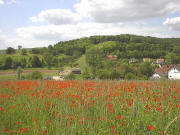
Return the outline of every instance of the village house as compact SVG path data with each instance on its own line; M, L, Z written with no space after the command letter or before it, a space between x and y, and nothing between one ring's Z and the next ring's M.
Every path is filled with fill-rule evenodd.
M72 71L72 73L77 74L81 74L81 69L79 68L73 68Z
M168 71L168 79L171 80L179 80L180 78L180 65L177 65L173 67Z
M150 62L151 60L151 58L143 58L143 62Z
M130 58L129 63L136 63L138 61L134 58Z
M152 80L157 79L161 79L161 77L158 73L154 73L150 78Z
M106 57L110 60L116 60L117 58L117 56L115 55L109 55Z
M166 64L167 65L163 65L160 67L155 69L154 74L152 75L150 79L157 79L166 78L168 75L168 71L174 66L170 65Z
M166 61L163 59L157 59L156 62L156 64L162 64Z

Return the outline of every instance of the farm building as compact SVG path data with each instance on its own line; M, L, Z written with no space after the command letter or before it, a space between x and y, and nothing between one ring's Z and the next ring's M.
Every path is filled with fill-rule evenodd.
M151 58L143 58L143 62L150 62L151 60Z
M157 59L156 62L156 64L161 64L165 62L165 60L163 59Z
M171 80L179 80L180 78L180 65L177 65L173 67L168 71L168 79Z
M79 68L73 68L72 71L72 73L77 74L81 74L81 69Z
M151 80L156 79L161 79L161 77L158 73L154 73L150 78Z
M115 55L109 55L106 57L110 60L116 60L117 58L117 56Z
M155 79L166 78L168 75L168 71L174 66L170 65L166 64L168 65L163 65L159 68L156 68L153 75L152 74L151 79Z
M136 63L138 61L134 58L130 58L129 63Z

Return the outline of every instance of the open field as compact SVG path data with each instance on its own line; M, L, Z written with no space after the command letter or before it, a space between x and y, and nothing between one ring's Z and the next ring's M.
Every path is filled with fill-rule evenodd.
M44 68L35 68L33 69L23 69L22 75L26 75L32 73L34 71L38 71L42 73L44 77L45 76L48 76L57 75L58 71L59 70L53 69L49 70ZM17 79L17 71L15 70L0 70L0 80L12 80Z
M111 135L109 134L121 135L179 135L180 131L180 81L167 81L163 82L141 81L87 81L66 81L62 82L50 81L0 81L0 134L7 135L21 134L34 135L48 134L49 135Z

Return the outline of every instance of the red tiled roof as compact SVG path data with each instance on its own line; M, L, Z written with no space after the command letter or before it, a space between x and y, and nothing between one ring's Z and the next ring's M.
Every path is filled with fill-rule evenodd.
M143 61L150 61L152 59L150 58L143 58Z
M108 55L107 58L110 59L117 59L117 56L115 55Z
M164 62L164 59L157 59L156 62L159 63Z
M167 72L174 66L172 65L164 65L160 68L156 68L155 71L156 73L161 74L167 74Z

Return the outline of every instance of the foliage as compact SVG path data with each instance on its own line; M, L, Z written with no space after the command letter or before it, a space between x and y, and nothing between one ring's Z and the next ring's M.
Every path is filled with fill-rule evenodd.
M43 79L43 77L42 73L38 71L35 71L33 72L25 77L27 78L25 79L38 80L41 79L39 80Z
M40 53L40 49L38 48L33 48L31 51L32 54L39 54Z
M131 80L136 79L136 77L132 72L131 74L130 72L126 74L125 77L126 80Z
M144 58L151 58L153 63L157 58L165 58L166 63L175 64L180 64L180 58L179 54L180 48L180 38L160 38L139 36L135 35L123 34L122 35L104 36L94 36L77 39L68 41L60 42L54 45L49 45L48 47L27 49L22 49L21 52L20 58L14 58L19 55L18 51L12 58L12 64L7 68L16 69L19 65L23 68L32 68L46 67L50 68L71 67L77 66L81 68L83 72L82 77L88 79L92 78L111 79L120 79L134 78L140 79L144 78L148 79L154 69L152 66L144 64L142 60ZM5 60L8 55L7 55L0 58L0 69L4 68ZM109 55L116 55L118 59L110 60L106 57ZM15 49L10 47L6 51L10 50L9 55L15 53ZM137 63L129 63L129 59L134 58L137 60ZM82 57L83 63L79 62ZM86 71L87 67L89 69Z
M151 75L152 77L153 72L153 68L149 62L146 62L140 66L139 71L140 74L147 77L148 79Z
M6 50L6 54L14 54L15 53L15 49L11 47L8 47Z
M13 61L11 57L7 57L5 60L4 67L4 69L8 69L12 68Z
M18 45L18 50L21 50L22 49L22 45Z
M49 69L52 65L53 67L53 55L50 53L45 53L44 55L44 59Z
M169 63L174 64L179 64L180 62L180 56L178 56L174 53L169 53L166 55L166 59Z
M36 68L37 67L41 67L42 65L42 64L38 56L33 56L33 58L31 60L32 67Z
M65 80L75 80L76 77L74 73L72 73L68 74L65 78Z
M20 81L21 77L21 73L23 72L21 67L19 66L17 69L18 78Z
M27 50L26 49L22 49L21 51L21 55L27 55Z

